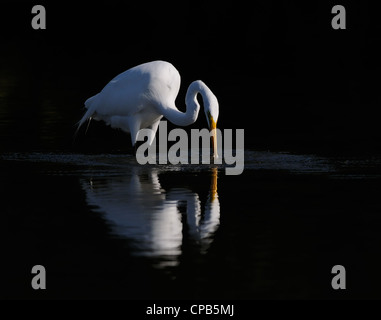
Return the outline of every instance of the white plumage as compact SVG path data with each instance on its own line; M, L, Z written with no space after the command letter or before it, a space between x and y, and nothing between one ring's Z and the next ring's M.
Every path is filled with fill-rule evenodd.
M117 128L130 133L133 147L136 142L138 131L144 128L152 128L152 135L148 138L151 145L156 133L160 120L163 116L173 123L180 126L186 126L195 122L198 116L200 106L197 100L197 94L200 93L203 99L204 108L210 130L215 129L219 113L218 100L209 88L200 80L192 82L188 88L185 100L187 108L185 113L178 110L175 103L180 87L180 74L172 64L164 61L153 61L136 66L120 74L113 79L97 94L86 100L85 105L87 111L79 122L78 129L89 119L102 120L113 128Z

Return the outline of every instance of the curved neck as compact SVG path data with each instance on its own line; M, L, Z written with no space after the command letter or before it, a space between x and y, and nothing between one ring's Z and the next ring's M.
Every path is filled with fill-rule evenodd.
M200 93L203 99L204 105L208 102L210 95L211 95L210 90L201 80L196 80L191 83L188 88L185 99L186 107L186 112L184 113L177 109L173 102L173 106L167 107L162 110L163 115L171 122L176 125L183 126L188 126L196 121L200 110L200 106L197 100L197 94Z

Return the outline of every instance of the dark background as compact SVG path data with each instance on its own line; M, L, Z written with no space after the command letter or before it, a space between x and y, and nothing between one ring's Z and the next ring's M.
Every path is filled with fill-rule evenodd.
M220 105L219 128L245 128L245 147L257 150L271 150L270 156L282 158L282 151L328 154L334 159L357 159L380 153L379 107L380 39L380 12L368 1L339 1L347 9L347 30L331 29L331 9L335 1L264 1L236 2L178 1L176 5L172 3L136 1L79 2L55 1L3 1L0 6L0 155L9 151L9 159L17 159L17 152L41 151L41 157L67 152L126 152L131 147L128 135L94 122L85 136L83 129L74 142L75 125L82 116L84 101L99 91L117 74L140 63L160 59L173 63L182 75L182 86L177 102L180 110L186 109L183 103L187 86L195 79L202 79L217 95ZM262 163L255 161L256 170L246 170L238 177L220 174L218 189L222 209L220 226L209 254L201 257L190 242L184 242L180 267L167 274L152 268L147 261L130 258L127 240L113 237L104 218L86 204L86 196L81 185L81 164L64 166L62 162L1 161L0 186L2 219L0 235L5 272L1 287L5 297L44 298L206 298L376 298L380 296L380 236L379 167L370 160L339 166L331 173L294 174L282 169L282 160L276 170L261 170ZM192 172L162 172L160 179L164 189L188 186L206 200L210 177ZM48 291L35 293L30 286L30 265L41 264L49 269ZM333 291L330 285L331 269L336 263L348 267L348 290ZM47 12L47 30L33 30L31 8L36 4L44 4ZM207 127L201 113L193 128ZM329 178L342 173L343 179Z
M339 2L347 9L347 30L333 30L331 26L332 6L338 3L327 1L263 1L248 2L226 1L215 3L200 1L183 1L175 3L136 1L79 2L9 1L2 3L0 68L2 99L0 134L1 148L5 150L35 150L42 149L91 150L122 149L130 147L130 141L126 134L112 130L99 123L92 125L87 135L83 132L73 144L74 125L82 117L84 101L101 90L106 83L119 73L138 64L159 59L173 63L182 76L182 85L177 101L178 109L185 110L184 100L186 89L191 81L201 79L216 93L220 104L219 128L245 128L245 146L256 149L343 154L351 153L374 154L380 151L379 109L380 37L380 22L378 10L366 1ZM31 8L36 4L44 5L47 12L47 30L33 30ZM202 128L207 125L203 116L192 127Z

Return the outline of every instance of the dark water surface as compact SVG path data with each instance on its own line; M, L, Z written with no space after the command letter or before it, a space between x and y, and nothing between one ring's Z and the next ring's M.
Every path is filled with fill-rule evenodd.
M172 165L139 165L132 156L120 154L82 154L50 152L3 153L0 157L0 177L2 232L2 275L6 275L2 283L1 298L176 298L227 298L231 299L270 298L381 298L380 291L381 246L379 189L381 174L379 157L331 157L245 150L245 169L242 175L226 176L224 166ZM331 268L338 264L345 266L347 273L347 290L336 291L331 288ZM31 289L31 268L38 264L45 266L47 273L47 291Z

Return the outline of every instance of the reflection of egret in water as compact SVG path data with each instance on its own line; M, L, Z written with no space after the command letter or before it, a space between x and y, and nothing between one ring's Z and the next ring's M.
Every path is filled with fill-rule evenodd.
M202 210L199 195L186 188L172 188L167 192L160 185L157 169L145 167L141 168L133 168L130 174L123 176L116 176L98 177L82 183L86 192L88 204L97 207L111 225L114 232L118 235L132 240L134 245L134 254L166 258L167 262L163 265L176 265L178 257L181 253L181 247L184 235L183 226L186 220L189 237L197 243L203 252L207 249L212 241L212 236L219 226L220 216L220 207L217 192L217 169L213 167L211 187L205 209ZM180 208L185 208L186 219L182 218Z

